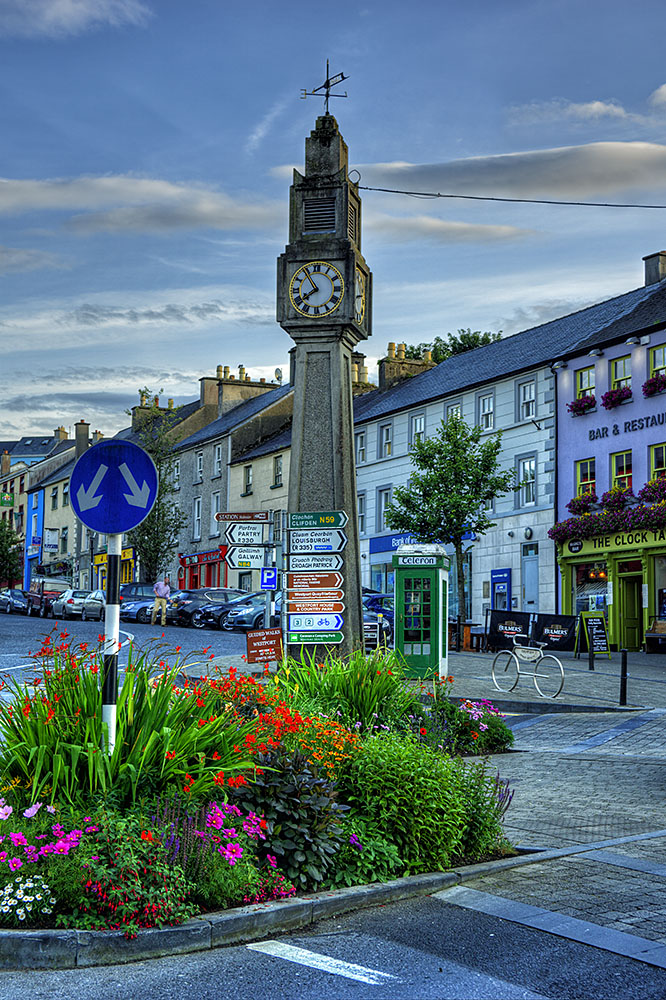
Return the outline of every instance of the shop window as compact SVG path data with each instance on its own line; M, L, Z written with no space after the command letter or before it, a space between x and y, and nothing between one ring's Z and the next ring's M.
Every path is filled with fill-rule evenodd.
M650 447L650 475L651 479L662 478L666 478L666 444L657 444Z
M627 452L617 453L611 456L611 470L612 486L624 489L632 488L632 451Z
M244 591L248 592L252 591L252 572L243 572L239 573L238 582L238 588Z
M642 574L642 561L638 558L633 560L628 560L618 563L618 574Z
M607 613L608 581L608 569L605 561L600 562L580 564L573 568L573 597L574 613L577 615L585 611L590 611Z
M356 433L355 438L355 445L356 463L358 464L366 462L366 431L361 431Z
M660 618L666 618L666 557L659 556L654 559L655 587L655 592L657 600L656 613ZM654 613L650 608L650 613Z
M626 356L618 359L611 362L611 389L627 388L631 388L631 356Z
M595 391L595 367L591 366L586 368L575 371L576 385L576 398L580 398L586 396L594 395Z
M666 345L653 348L650 352L650 376L666 375Z
M594 457L576 462L576 473L577 495L596 493L596 463Z

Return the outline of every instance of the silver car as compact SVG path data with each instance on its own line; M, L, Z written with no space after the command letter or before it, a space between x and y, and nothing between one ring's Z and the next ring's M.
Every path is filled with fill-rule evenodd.
M53 601L50 612L52 617L61 617L65 619L76 617L80 617L82 613L83 601L91 592L87 590L81 590L67 589L62 593Z
M94 619L100 621L104 620L106 606L105 593L101 590L94 590L85 597L81 606L81 617L82 621Z

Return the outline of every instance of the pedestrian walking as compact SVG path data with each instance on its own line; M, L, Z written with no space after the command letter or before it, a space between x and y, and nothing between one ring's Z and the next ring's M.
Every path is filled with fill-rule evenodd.
M168 578L165 574L164 581L158 580L153 587L155 598L151 616L151 625L154 625L158 614L161 610L161 623L163 628L166 624L166 620L167 602L170 597L170 587Z

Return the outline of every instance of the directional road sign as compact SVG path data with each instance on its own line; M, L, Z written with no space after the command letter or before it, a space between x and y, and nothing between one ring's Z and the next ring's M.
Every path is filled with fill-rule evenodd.
M263 541L263 524L259 523L232 523L226 528L225 535L228 544L233 545L261 545Z
M290 590L306 590L317 587L326 588L340 588L343 582L343 575L338 572L329 572L297 573L289 572L287 575L287 588Z
M227 549L226 558L228 566L233 569L261 569L264 564L264 551L262 547L248 546L232 546Z
M287 632L287 642L293 644L315 644L340 644L343 640L343 633L340 631L333 631L329 632Z
M304 530L293 530L289 532L289 553L295 553L340 552L345 548L347 541L347 536L341 529L306 529Z
M290 630L301 631L320 630L318 631L333 630L337 630L342 627L344 620L340 614L290 614L288 617L288 626Z
M261 569L260 588L262 590L277 590L277 580L278 572L276 567L265 567Z
M348 520L347 514L343 511L331 511L327 512L305 512L289 513L288 518L288 529L294 529L335 528L341 528L345 526Z
M70 477L70 501L75 514L91 530L105 534L121 534L139 525L150 512L157 496L158 474L152 458L141 448L130 442L113 440L99 442L82 454L76 463Z
M314 599L307 601L295 601L289 600L287 609L290 613L311 615L323 614L340 613L345 610L345 605L343 602L325 601L321 601Z
M223 512L216 513L215 518L218 522L259 522L268 523L270 519L270 513L267 509L262 511Z
M293 554L289 556L289 569L292 571L323 571L338 570L342 568L343 563L341 555L331 554L332 555L321 554Z
M310 601L314 600L321 601L341 601L344 597L344 591L340 589L308 589L301 588L297 589L289 589L287 598L291 601Z

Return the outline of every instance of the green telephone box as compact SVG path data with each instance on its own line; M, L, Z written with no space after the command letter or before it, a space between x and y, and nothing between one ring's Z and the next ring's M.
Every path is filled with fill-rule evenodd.
M395 574L395 608L394 612L395 650L403 655L409 677L422 677L435 672L442 678L448 675L448 613L449 561L443 544L401 544L393 558Z

